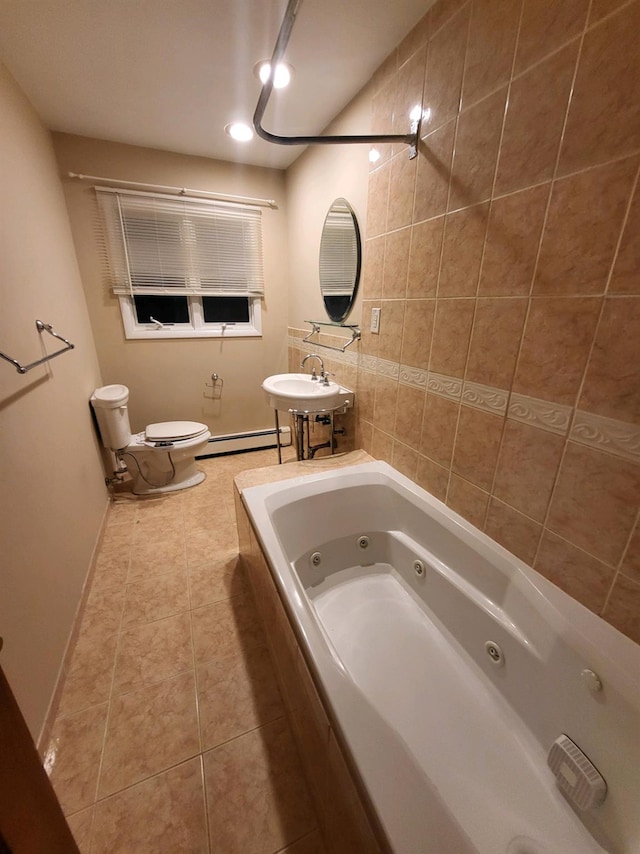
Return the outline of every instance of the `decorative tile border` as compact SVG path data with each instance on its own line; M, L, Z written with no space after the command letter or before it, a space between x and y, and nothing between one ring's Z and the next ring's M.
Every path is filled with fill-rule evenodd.
M440 396L459 401L461 397L463 384L462 380L456 378L429 372L428 376L427 389L431 392Z
M470 406L498 414L504 415L507 410L507 404L509 392L505 390L471 382L465 382L462 394L462 402Z
M568 436L573 441L636 462L640 461L640 426L576 409L572 424L573 408L569 406L508 391L440 374L355 352L327 352L328 357L339 363L349 365L371 373L398 380L403 384L435 394L475 408L503 415L510 419L563 436ZM302 352L308 352L308 344L304 344L301 338L290 334L287 339L290 346Z
M604 450L630 460L640 461L640 426L635 425L587 412L577 409L569 438L577 442L600 450Z
M398 379L400 374L400 365L397 363L381 359L377 359L377 364L376 373L390 379Z
M561 435L566 435L569 428L572 411L572 407L543 400L515 393L512 392L507 415L511 419Z
M400 371L399 380L402 384L421 389L427 389L428 373L426 370L410 366L400 365Z

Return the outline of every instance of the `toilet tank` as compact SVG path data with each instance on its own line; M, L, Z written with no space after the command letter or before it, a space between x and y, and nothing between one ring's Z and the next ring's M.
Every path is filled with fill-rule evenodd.
M115 451L125 448L131 441L131 431L127 405L129 394L128 388L120 384L113 384L96 389L90 399L92 405L96 415L103 445Z

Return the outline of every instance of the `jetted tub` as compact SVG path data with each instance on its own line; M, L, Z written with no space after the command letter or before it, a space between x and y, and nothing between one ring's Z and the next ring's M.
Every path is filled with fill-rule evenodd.
M384 463L374 462L243 490L243 500L314 675L361 778L391 850L408 854L597 854L639 854L640 843L640 647L599 619L415 484ZM608 789L603 803L584 812L574 808L562 793L546 760L552 744L563 733L576 743L605 778Z

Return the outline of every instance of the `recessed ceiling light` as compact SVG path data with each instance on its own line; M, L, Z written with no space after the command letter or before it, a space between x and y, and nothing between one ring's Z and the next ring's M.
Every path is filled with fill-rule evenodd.
M286 63L277 63L274 84L274 88L278 89L286 87L289 84L293 70L292 66ZM269 78L271 67L269 60L264 60L257 63L254 67L254 74L264 85Z
M245 123L239 122L234 122L226 125L224 129L227 134L237 141L246 142L253 138L253 131L251 127Z

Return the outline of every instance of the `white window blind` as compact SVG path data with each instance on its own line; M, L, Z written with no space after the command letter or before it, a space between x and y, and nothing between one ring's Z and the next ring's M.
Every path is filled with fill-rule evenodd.
M225 203L96 188L98 203L103 217L113 292L122 295L163 295L196 294L214 296L263 296L264 290L261 211L256 208Z

